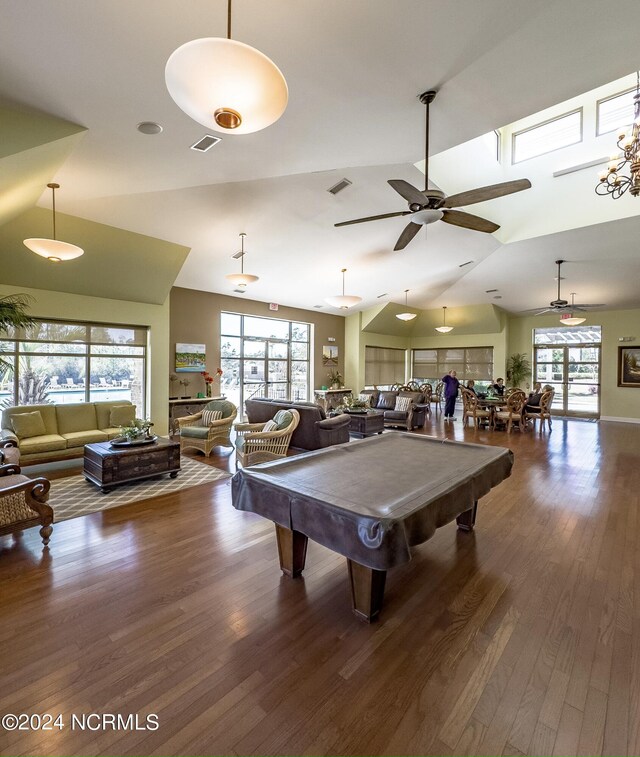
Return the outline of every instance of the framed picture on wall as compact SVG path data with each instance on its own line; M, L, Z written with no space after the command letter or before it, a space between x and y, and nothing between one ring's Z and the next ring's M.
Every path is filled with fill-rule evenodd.
M175 358L176 372L203 372L206 368L206 362L205 355L206 349L204 344L176 343L176 353Z
M618 387L640 387L640 348L619 347L618 366Z
M322 353L322 361L324 366L338 366L338 347L333 345L324 345Z

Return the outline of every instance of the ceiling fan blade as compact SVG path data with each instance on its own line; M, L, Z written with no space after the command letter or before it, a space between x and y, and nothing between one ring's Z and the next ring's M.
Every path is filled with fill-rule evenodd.
M447 208L466 206L472 204L489 200L524 190L531 187L531 182L527 179L517 180L490 185L480 188L456 194L446 198L442 207Z
M397 212L379 215L361 218L334 224L335 227L339 227L354 224L393 217L404 216L411 213L411 211L401 211Z
M394 249L396 251L404 249L423 226L412 222L410 222L405 228L398 239Z
M406 200L410 203L416 203L422 205L426 204L427 200L423 192L404 180L393 179L388 180L388 184Z
M581 304L576 304L571 306L575 309L584 310L590 308L605 307L606 305L601 303L599 304L587 304L579 303Z
M444 214L441 220L450 224L482 232L491 233L498 230L500 226L492 222L482 218L462 211L454 210L444 210Z

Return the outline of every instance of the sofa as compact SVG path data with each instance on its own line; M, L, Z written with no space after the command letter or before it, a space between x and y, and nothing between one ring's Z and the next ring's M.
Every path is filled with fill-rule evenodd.
M329 419L321 407L312 402L294 401L265 398L252 398L245 401L245 407L249 424L262 423L272 419L279 410L294 409L298 411L300 419L291 439L290 447L306 450L320 449L349 441L349 434L350 416L343 414Z
M128 400L62 404L48 404L8 407L1 412L1 440L12 440L19 446L21 464L78 457L82 457L85 444L107 441L120 435L120 426L132 421L135 416L135 406ZM16 420L16 416L31 414Z
M360 393L361 397L369 396L369 404L371 408L384 412L384 427L400 427L410 430L423 427L426 421L426 416L431 411L423 392L404 389L389 391L363 389ZM405 410L395 410L397 397L405 397L411 400L409 407Z

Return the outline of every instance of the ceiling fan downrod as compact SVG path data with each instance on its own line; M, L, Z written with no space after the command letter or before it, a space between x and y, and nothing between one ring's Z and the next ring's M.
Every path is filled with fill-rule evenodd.
M419 95L420 102L425 105L426 115L425 140L425 168L424 172L425 178L424 192L428 191L429 186L428 166L429 164L429 134L430 130L429 115L429 107L436 97L437 91L435 90L429 90Z

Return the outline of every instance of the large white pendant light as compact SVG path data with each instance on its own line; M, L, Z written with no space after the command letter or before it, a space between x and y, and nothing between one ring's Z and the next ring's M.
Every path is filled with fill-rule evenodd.
M230 274L225 276L225 278L238 288L243 289L249 284L253 283L259 280L258 276L247 274L244 273L244 258L245 254L244 247L244 239L247 234L243 232L239 235L241 239L241 251L238 253L241 261L241 272L236 274Z
M449 333L454 328L451 326L446 326L446 311L447 307L443 305L443 325L435 328L435 330L441 333Z
M362 301L361 297L353 295L345 295L345 275L347 268L341 269L342 277L342 295L333 296L324 299L328 304L339 309L348 309Z
M264 54L248 45L231 39L231 0L228 0L227 38L211 37L193 40L176 49L168 59L165 70L165 81L169 93L179 107L195 121L209 128L223 133L246 134L261 130L278 120L286 108L288 100L288 88L283 75L277 66Z
M55 198L55 190L61 186L56 183L50 183L46 186L52 190L52 204L53 234L51 239L43 238L30 238L23 240L24 245L33 252L55 263L71 260L84 255L84 250L78 246L65 242L56 239Z
M561 316L560 321L562 325L569 326L580 325L586 321L586 317L576 317L573 313L569 313ZM574 303L575 293L571 293L572 303L572 308L574 307Z
M405 321L409 321L414 319L417 317L417 313L405 312L396 314L396 318ZM405 291L405 306L408 306L408 288Z

